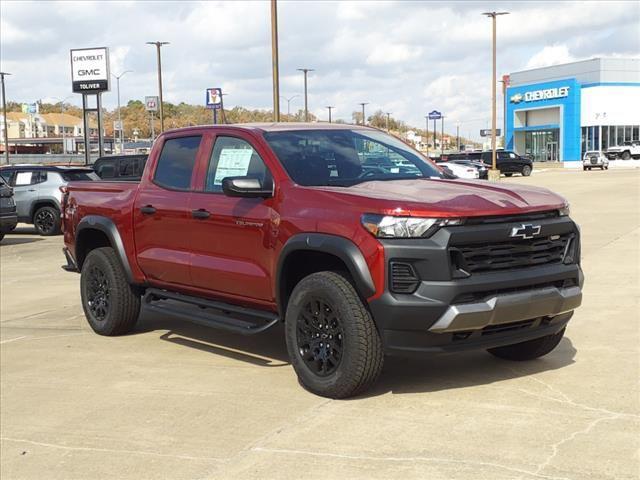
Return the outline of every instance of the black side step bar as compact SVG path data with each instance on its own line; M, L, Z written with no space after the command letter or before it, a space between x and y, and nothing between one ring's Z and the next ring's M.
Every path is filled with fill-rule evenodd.
M243 307L207 299L154 288L148 288L143 299L147 309L155 312L175 315L197 324L245 335L251 335L263 332L279 322L279 318L276 313ZM166 300L187 304L185 306L162 302ZM186 306L199 307L197 310Z

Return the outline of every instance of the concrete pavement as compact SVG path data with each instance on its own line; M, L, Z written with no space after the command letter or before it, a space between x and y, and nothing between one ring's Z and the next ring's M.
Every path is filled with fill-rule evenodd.
M552 170L503 181L541 185L565 195L571 201L573 217L583 228L584 305L577 311L560 346L548 356L529 363L509 363L480 352L416 360L388 359L380 383L366 397L335 402L314 396L301 389L288 362L281 329L248 339L144 312L133 335L109 339L91 333L79 303L79 276L62 271L61 237L41 238L25 227L5 238L0 247L0 435L0 476L4 479L487 479L639 479L640 470L640 318L640 169L620 169L605 171Z

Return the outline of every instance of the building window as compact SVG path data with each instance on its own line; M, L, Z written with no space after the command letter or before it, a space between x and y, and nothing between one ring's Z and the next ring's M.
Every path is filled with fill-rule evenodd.
M616 145L622 145L624 141L624 127L622 126L617 126L616 131Z
M632 133L632 140L640 140L640 126L636 125L637 126L633 126Z

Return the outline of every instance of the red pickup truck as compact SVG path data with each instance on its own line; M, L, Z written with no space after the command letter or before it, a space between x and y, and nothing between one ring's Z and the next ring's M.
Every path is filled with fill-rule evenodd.
M75 182L63 188L63 224L67 270L80 272L82 306L92 328L101 335L121 335L133 330L141 308L171 313L201 324L243 334L257 334L283 321L290 360L303 386L317 394L338 399L355 395L369 388L380 374L385 354L404 355L482 349L507 360L530 360L549 353L560 341L574 309L581 304L582 277L578 226L569 218L567 201L544 188L446 179L435 165L399 140L380 131L360 126L285 123L193 127L165 132L156 138L140 183L111 181Z

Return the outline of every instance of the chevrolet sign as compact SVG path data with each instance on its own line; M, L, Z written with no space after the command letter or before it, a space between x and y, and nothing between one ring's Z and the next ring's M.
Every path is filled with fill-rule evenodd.
M515 94L510 97L510 102L515 104L520 103L523 101L528 102L532 102L567 97L569 93L569 86L562 87L558 87L547 89L524 92L524 94L519 93Z

